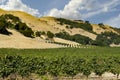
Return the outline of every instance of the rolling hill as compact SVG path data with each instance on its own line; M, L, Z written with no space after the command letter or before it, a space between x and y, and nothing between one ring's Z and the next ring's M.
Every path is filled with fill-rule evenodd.
M38 18L27 13L19 11L7 11L0 9L0 15L1 17L0 22L2 22L2 18L8 25L3 26L1 25L0 24L1 30L0 34L1 44L0 42L1 46L0 47L21 48L51 48L64 47L63 44L66 45L64 44L71 45L69 44L76 45L87 45L106 46L117 46L115 45L119 46L120 42L120 29L111 27L111 26L103 24L103 23L96 24L92 24L88 21L76 20L70 20L62 18L48 17L50 16L42 17ZM6 35L2 34L6 31L12 33L10 35ZM46 47L44 46L45 44L46 46ZM45 43L48 42L50 43ZM4 29L5 31L3 31ZM23 46L24 45L26 46Z

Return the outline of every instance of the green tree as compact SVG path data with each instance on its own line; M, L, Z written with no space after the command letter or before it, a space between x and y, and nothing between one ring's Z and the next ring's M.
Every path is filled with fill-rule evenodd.
M54 34L52 32L48 31L47 30L47 35L49 38L53 38L54 36Z
M41 36L41 32L40 31L36 31L35 34L36 37L40 37Z

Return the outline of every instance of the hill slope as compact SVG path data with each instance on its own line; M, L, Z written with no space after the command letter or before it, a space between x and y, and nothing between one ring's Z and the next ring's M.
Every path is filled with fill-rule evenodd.
M6 35L1 35L0 33L0 48L25 48L23 49L28 48L34 48L32 49L37 48L57 48L64 47L56 44L54 44L46 43L43 39L37 38L29 38L24 36L18 32L14 30L9 29L8 31L9 31L13 34L8 36Z
M112 28L111 26L105 25L101 23L99 24L92 24L88 22L90 21L74 20L70 20L62 18L58 18L46 16L46 17L37 18L27 13L19 11L7 11L0 9L0 15L6 16L6 15L6 14L10 14L14 15L12 19L6 18L5 19L7 23L11 23L7 25L10 26L12 23L12 26L11 26L13 31L12 35L16 35L17 33L13 32L15 31L13 28L14 28L25 36L28 34L30 34L26 36L28 37L36 37L36 31L37 33L37 37L38 35L41 36L41 34L44 38L46 36L47 37L43 39L44 43L45 41L44 39L52 40L50 41L56 42L68 44L69 43L77 45L78 44L90 45L107 46L113 44L117 45L120 44L120 29L116 28ZM12 22L15 16L15 18L17 17L20 19L16 20L14 21L16 22ZM49 35L51 36L51 33L53 39L49 39ZM7 15L8 18L10 16L8 15ZM57 37L58 38L53 38L53 37ZM19 25L19 29L17 28ZM11 35L9 38L12 37ZM2 29L1 30L3 33ZM34 41L32 38L31 39ZM35 39L37 38L33 38ZM49 34L48 33L49 31ZM2 37L1 38L2 40ZM4 42L4 39L3 40ZM58 39L60 40L57 40ZM29 43L29 40L28 41ZM22 43L21 44L22 46Z

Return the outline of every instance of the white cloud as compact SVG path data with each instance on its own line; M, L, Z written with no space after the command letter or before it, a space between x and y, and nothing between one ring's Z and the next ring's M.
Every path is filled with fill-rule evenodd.
M91 9L93 10L91 10L81 16L83 16L83 19L89 18L93 16L98 15L102 13L105 13L110 12L115 10L114 6L115 8L118 4L118 0L112 0L108 2L101 3L97 1L95 2L97 3L93 4L94 8ZM119 2L119 4L120 4L120 3Z
M74 19L82 19L80 18L84 19L89 18L96 15L103 13L109 12L115 10L115 8L119 3L120 5L120 1L118 0L106 0L102 1L98 0L69 0L71 1L67 4L65 6L63 10L59 10L55 8L50 10L47 14L44 15L59 17Z
M36 9L31 8L25 4L21 2L23 1L21 0L6 0L8 1L4 4L2 4L1 3L0 8L7 10L17 10L26 12L35 16L39 16L40 14L38 10Z
M55 8L49 11L47 15L51 16L60 17L70 18L74 19L78 17L80 18L79 10L80 8L79 7L81 4L83 0L71 0L64 8L63 10L59 10Z
M110 19L104 22L107 24L111 25L111 26L120 28L120 13L119 15Z

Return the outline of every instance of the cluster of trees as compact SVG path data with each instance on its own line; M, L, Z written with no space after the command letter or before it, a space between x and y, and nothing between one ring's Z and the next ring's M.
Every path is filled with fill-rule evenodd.
M59 21L61 25L65 24L69 25L71 29L74 28L81 28L87 31L92 32L93 32L93 29L90 23L88 22L90 21L85 21L85 23L80 23L73 21L61 18L57 18L57 21Z
M109 45L113 43L117 45L120 44L120 35L117 34L112 32L105 32L97 35L97 36L96 40L93 40L88 37L83 36L79 34L72 35L68 35L70 34L66 32L58 32L60 33L56 33L55 36L61 38L68 40L74 41L84 45L90 45L103 46L111 46Z
M115 28L111 27L113 29L120 34L120 28L117 28L113 27Z
M21 21L19 18L19 17L14 16L11 14L4 14L6 15L1 15L1 18L6 19L6 21L12 21L14 23Z
M54 35L51 31L47 31L47 34L48 38L53 38L54 36Z
M15 29L24 35L24 36L29 37L33 37L34 32L33 32L31 28L30 28L24 23L20 22L18 23L12 28Z
M97 39L96 37L96 41L94 41L93 45L104 46L108 46L113 43L117 45L120 44L120 35L117 34L112 32L103 32L105 33L98 34Z
M79 34L74 35L72 36L65 32L59 32L61 33L56 33L55 36L57 36L57 37L73 41L78 42L78 43L86 45L86 44L90 45L103 46L111 46L109 45L113 43L118 45L119 43L120 45L120 35L117 34L112 32L104 32L100 34L98 34L96 40L92 40L88 37L83 36ZM69 29L76 28L81 28L90 32L95 33L92 31L92 27L90 23L88 22L90 21L85 21L85 23L81 23L75 22L65 19L61 18L57 18L57 19L60 23L61 25L65 24L70 25L65 27L67 28L71 28ZM106 29L106 28L103 23L100 23L98 24L101 28ZM120 29L118 28L112 28L119 33L120 33Z
M55 36L61 38L68 40L74 41L84 45L88 45L86 44L90 45L92 42L92 40L88 37L83 36L79 34L71 35L70 35L66 32L59 32L61 33L56 33Z
M36 37L40 37L42 35L47 35L49 39L50 38L53 38L54 36L54 34L50 31L45 32L43 31L36 31L35 34Z
M40 37L42 33L40 32L42 31L36 31L35 34L36 37Z
M31 28L28 27L25 23L21 22L21 20L17 17L10 14L4 14L6 15L1 15L0 18L0 33L8 35L11 33L7 31L7 28L15 29L21 33L25 36L30 37L32 37L34 32L33 32Z
M7 28L7 24L4 20L3 22L0 18L0 33L3 34L7 35L12 34L5 28Z
M7 35L12 34L6 29L9 25L9 23L7 23L7 21L2 17L4 16L0 16L0 33L3 34Z
M105 25L102 23L97 24L101 27L101 28L106 29Z
M93 57L88 59L86 56L86 58L74 57L76 56L72 57L63 56L61 57L55 57L51 59L52 58L36 57L38 58L29 57L13 56L6 56L4 57L0 57L0 76L1 78L5 78L9 76L11 74L16 74L21 76L22 78L30 76L31 73L33 73L37 74L41 76L48 74L54 77L63 76L69 76L73 77L78 74L81 73L87 77L92 73L96 73L96 75L100 76L106 72L110 72L114 74L117 74L117 79L120 73L120 61L119 57L113 57L103 58Z

